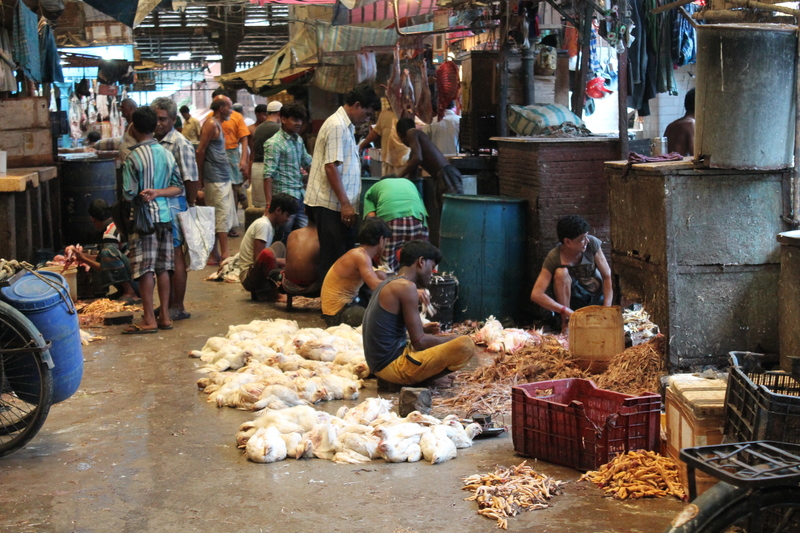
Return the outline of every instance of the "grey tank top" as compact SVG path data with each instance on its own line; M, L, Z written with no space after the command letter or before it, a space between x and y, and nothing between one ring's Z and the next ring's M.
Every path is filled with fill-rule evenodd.
M380 293L387 284L398 279L408 279L403 276L397 276L383 281L374 291L366 310L362 326L363 340L366 362L372 372L378 372L387 366L401 355L407 343L406 327L401 313L395 315L382 308L379 302Z
M230 167L225 148L225 141L221 125L216 119L212 117L219 129L219 134L217 138L211 140L206 149L203 170L203 176L205 181L216 183L230 181Z

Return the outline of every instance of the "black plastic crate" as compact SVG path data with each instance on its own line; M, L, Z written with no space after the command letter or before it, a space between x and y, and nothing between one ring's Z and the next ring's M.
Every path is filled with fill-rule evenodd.
M731 365L725 403L725 437L728 442L760 441L767 440L800 444L800 383L788 373L777 371L765 371L759 368L746 369L740 365L740 360L747 352L730 352Z

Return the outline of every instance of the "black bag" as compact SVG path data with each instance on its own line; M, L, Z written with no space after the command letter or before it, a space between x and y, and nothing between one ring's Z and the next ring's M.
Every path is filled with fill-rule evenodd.
M148 209L146 203L140 195L137 195L133 200L133 217L132 232L142 236L149 235L155 232L155 226L152 220Z

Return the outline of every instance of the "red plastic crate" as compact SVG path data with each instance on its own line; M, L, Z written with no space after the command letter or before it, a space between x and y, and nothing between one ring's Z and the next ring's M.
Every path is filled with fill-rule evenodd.
M661 399L659 395L650 393L638 397L597 388L591 380L574 378L541 382L512 387L512 434L515 451L522 455L582 470L593 470L613 459L619 453L641 449L659 452Z

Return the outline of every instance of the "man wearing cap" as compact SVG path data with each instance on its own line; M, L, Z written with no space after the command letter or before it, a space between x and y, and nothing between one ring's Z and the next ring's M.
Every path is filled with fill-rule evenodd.
M278 101L271 101L266 106L266 117L265 121L257 126L252 134L253 142L251 173L251 179L253 206L263 208L267 207L265 196L263 171L264 169L264 144L276 133L281 130L280 113L283 104Z

